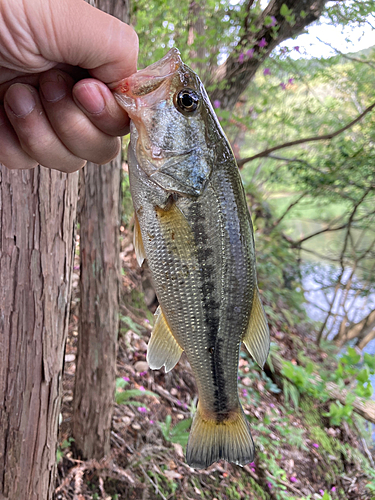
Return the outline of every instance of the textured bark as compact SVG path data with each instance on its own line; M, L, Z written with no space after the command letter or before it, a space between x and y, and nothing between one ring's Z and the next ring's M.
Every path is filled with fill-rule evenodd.
M211 84L215 84L216 88L210 95L211 101L220 100L222 108L232 109L237 102L240 96L247 88L259 67L272 51L276 47L283 41L298 34L307 26L319 18L328 0L272 0L258 18L254 20L250 19L251 12L250 8L254 0L249 0L249 14L244 21L244 31L235 49L222 66L219 67ZM264 27L264 19L268 16L275 16L279 29L274 38L272 27ZM292 26L280 13L283 3L287 6L295 17L295 22ZM238 61L240 53L246 53L249 48L254 48L254 55L250 58L245 56L243 62ZM264 38L267 44L262 50L258 44ZM260 29L255 34L250 27ZM305 15L301 17L301 11L305 11Z
M107 165L101 167L88 162L81 175L80 206L80 245L81 267L80 294L80 315L73 418L73 435L76 447L84 458L101 458L110 452L110 432L115 388L116 352L118 329L119 285L119 200L121 159L118 158Z
M81 263L79 333L73 409L73 434L76 449L83 457L100 459L110 452L110 433L114 402L118 324L119 300L119 229L121 153L109 164L101 166L88 163L81 173L80 180L80 207L79 211L80 231L80 249ZM90 3L123 21L128 22L129 5L127 0L98 0Z
M58 418L60 407L60 393L64 351L68 322L71 285L71 268L73 251L73 232L76 209L78 174L68 175L40 167L33 170L11 171L0 165L0 498L10 500L51 500L54 487Z
M362 349L372 338L373 332L375 325L375 310L373 310L363 319L357 323L353 323L348 326L344 325L344 328L340 324L340 329L334 339L335 344L341 347L350 340L357 339L356 344ZM364 342L364 338L368 338L367 342Z

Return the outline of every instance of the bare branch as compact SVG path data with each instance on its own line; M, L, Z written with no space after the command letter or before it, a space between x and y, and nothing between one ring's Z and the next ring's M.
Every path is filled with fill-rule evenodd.
M300 139L294 141L290 141L280 145L269 148L257 154L237 161L239 168L246 163L262 157L269 156L273 152L278 150L287 148L293 146L310 142L314 142L324 140L330 140L335 137L339 135L353 126L357 123L367 114L375 107L375 102L368 107L362 113L349 123L345 126L331 133L318 136L314 136Z
M346 59L356 62L363 63L368 65L375 69L375 64L373 61L365 60L351 56L347 56L349 55L343 53L337 49L331 44L322 40L318 37L316 38L322 43L328 46L332 49L338 54Z
M277 220L273 223L272 228L273 229L281 222L292 208L300 202L302 198L306 196L307 192L303 192L294 202L292 202L284 212L282 216Z
M348 223L346 223L342 225L334 228L328 227L311 234L295 242L294 242L293 246L298 247L300 247L302 243L303 243L314 237L326 232L332 232L344 229L348 226Z

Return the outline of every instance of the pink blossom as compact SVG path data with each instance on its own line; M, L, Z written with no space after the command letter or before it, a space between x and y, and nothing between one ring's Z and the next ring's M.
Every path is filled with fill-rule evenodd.
M285 90L286 88L286 84L284 83L280 83L280 86L282 90Z
M251 467L251 471L254 472L255 472L255 468L253 467Z
M241 64L244 60L244 54L242 53L240 53L238 60Z
M146 322L144 323L149 323L151 322L147 319L143 320Z
M263 38L259 41L258 46L261 48L263 48L267 46L268 44L265 39L266 38Z
M269 481L267 484L267 485L269 489L272 489L272 485Z
M272 408L276 407L275 406L275 404L271 403L269 406Z
M154 424L154 421L152 420L149 421L150 424Z
M145 392L145 389L142 385L141 387L140 385L139 390L143 392L144 390Z
M250 465L250 467L255 467L255 462L252 462L248 465Z
M216 100L213 102L214 108L220 108L221 104L220 100Z
M254 51L254 48L249 49L246 53L246 55L250 60L253 57L255 49Z
M276 25L277 23L277 21L275 17L273 16L271 16L271 23L264 25L267 27L272 27Z
M321 495L324 495L324 490L320 489L319 492Z
M312 446L317 449L319 448L319 444L315 443L313 443Z
M300 52L300 47L299 46L295 46L294 49L295 50L298 52Z
M270 75L271 73L270 69L269 68L265 68L263 72L264 75Z
M294 483L297 482L297 478L293 476L292 476L289 478L290 482Z
M331 489L332 492L335 492L336 491L336 487L334 485Z
M294 83L294 79L292 78L291 77L288 81L289 84L293 84Z
M137 408L139 412L144 413L148 412L146 411L148 410L144 407L139 407Z
M124 381L129 382L130 380L130 378L128 377L122 377Z
M143 376L147 375L148 372L146 371L142 371L144 372L140 372L139 375L140 376L142 377Z

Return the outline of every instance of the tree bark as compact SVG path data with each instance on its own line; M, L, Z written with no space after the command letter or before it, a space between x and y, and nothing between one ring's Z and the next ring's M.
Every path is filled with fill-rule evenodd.
M353 323L346 327L345 329L341 328L336 336L335 335L334 341L337 346L341 347L350 340L358 338L357 344L360 345L367 336L371 333L375 326L375 310L372 310L367 316L357 323ZM371 340L370 336L368 341L362 345L361 349Z
M244 20L243 31L239 42L227 59L218 69L209 85L215 85L215 89L211 92L210 97L212 101L217 100L221 103L220 107L224 109L232 109L239 99L240 95L245 91L259 67L270 54L281 42L298 34L307 26L318 19L322 12L327 0L272 0L258 18L250 21L251 9ZM294 24L279 13L284 3L294 17ZM265 26L265 20L267 16L276 18L277 33L272 26ZM248 49L255 49L251 57L247 56ZM264 39L266 44L263 48L258 45ZM243 60L238 59L241 53L245 55ZM248 0L251 8L253 0Z
M56 449L63 359L68 323L71 286L71 273L73 250L73 232L76 210L78 174L69 175L39 167L33 170L11 171L0 165L0 498L8 500L51 500L53 495L56 464Z
M110 452L110 433L114 402L119 306L119 250L120 189L121 159L121 152L116 159L106 165L101 166L88 163L81 173L80 182L80 250L81 262L79 332L73 408L73 433L75 448L86 459L100 459ZM129 5L128 1L108 0L99 0L89 3L123 21L128 22Z
M80 304L78 347L74 399L73 422L73 435L76 447L83 457L89 459L94 458L99 459L110 452L110 432L114 401L118 324L119 294L119 203L121 158L119 157L108 165L100 166L88 163L81 175L80 205L82 203L79 214L80 228L80 253L81 259Z

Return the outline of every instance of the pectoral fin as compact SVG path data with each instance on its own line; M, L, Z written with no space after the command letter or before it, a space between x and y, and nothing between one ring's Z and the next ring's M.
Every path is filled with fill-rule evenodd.
M141 266L146 257L142 238L141 231L138 219L136 213L135 215L134 228L133 239L133 243L138 264Z
M172 370L179 360L183 350L176 341L167 323L163 313L159 305L155 315L157 318L153 329L147 351L147 361L151 369L159 369L163 366L165 366L165 372Z
M267 321L261 300L260 298L258 289L256 289L253 302L252 309L247 330L246 331L242 340L248 351L260 367L263 368L268 355L270 343L270 336Z

